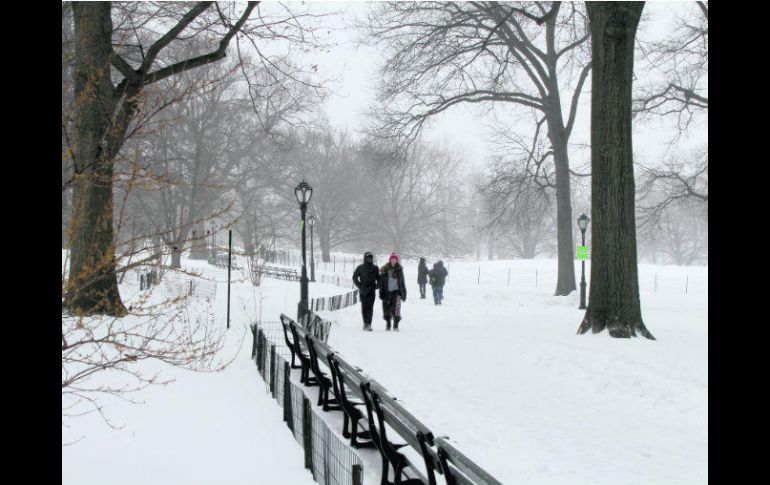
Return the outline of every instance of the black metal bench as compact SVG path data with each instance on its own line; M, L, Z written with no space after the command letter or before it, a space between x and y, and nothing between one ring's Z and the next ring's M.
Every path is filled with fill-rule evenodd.
M295 364L295 359L297 351L294 344L288 335L291 331L289 327L292 320L284 314L281 314L280 318L282 325L283 332L286 344L290 351L291 355L291 361L290 368L295 369L301 368L301 366Z
M447 485L474 485L478 484L501 485L503 484L497 480L482 469L453 446L443 437L435 438L435 443L439 460Z
M319 385L319 396L318 405L324 405L324 410L343 410L343 437L350 439L350 445L355 448L377 447L382 459L381 485L393 485L399 483L436 485L436 473L443 476L448 485L501 485L500 483L450 444L445 437L436 437L418 418L413 415L379 383L365 375L361 369L351 365L312 332L313 322L322 321L316 314L305 316L298 323L282 313L281 320L284 325L284 338L300 359L302 372L301 381L307 386ZM406 443L392 443L387 435L393 431ZM320 363L329 368L331 376L330 380L321 368ZM334 393L334 400L329 397L329 382ZM290 340L287 331L287 326L292 335ZM309 376L309 370L313 371L314 376Z
M313 311L308 311L299 318L298 322L305 331L314 337L324 342L328 341L329 334L331 325L331 321L325 320Z
M318 381L316 377L310 376L309 372L310 368L310 355L302 349L303 339L300 338L297 329L297 325L294 321L290 321L289 326L293 337L295 350L295 354L299 357L301 366L301 373L300 382L308 386L314 386L318 385Z
M432 432L425 430L423 425L408 418L402 413L403 409L397 410L389 401L394 399L386 395L381 387L374 381L368 381L360 385L366 407L372 439L380 452L382 459L382 470L381 485L388 485L396 483L405 484L423 484L436 485L435 471L441 472L437 453L434 452L427 446L433 442ZM408 446L417 451L423 458L425 470L425 474L403 453L398 450ZM396 445L388 439L386 423L408 442ZM388 480L389 471L392 467L393 473L393 481ZM407 476L407 469L412 477Z
M317 405L322 406L324 411L337 410L342 410L341 405L336 396L332 398L329 397L329 391L332 387L332 380L320 369L318 357L313 339L310 334L305 333L305 338L310 358L310 365L311 369L315 375L319 385L319 399Z
M344 437L350 439L350 446L357 448L371 448L375 446L371 439L369 431L363 426L361 426L360 421L366 422L364 413L359 407L364 405L364 401L358 401L348 398L347 385L351 390L358 389L359 383L356 382L352 374L342 371L342 367L341 362L345 362L336 354L330 354L326 356L332 372L332 380L334 393L341 405L344 413L343 418L343 429L342 433Z
M268 266L262 266L257 269L257 272L266 276L275 278L279 279L283 279L293 281L299 281L299 276L296 269L291 269L278 267Z

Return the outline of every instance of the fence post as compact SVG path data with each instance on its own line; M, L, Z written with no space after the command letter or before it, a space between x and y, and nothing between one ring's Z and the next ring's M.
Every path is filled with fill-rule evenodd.
M537 288L538 284L538 271L536 268L536 274L535 285Z
M305 456L305 468L310 469L312 474L313 469L312 462L312 427L310 403L309 399L303 395L303 440Z
M363 474L362 473L362 468L361 464L353 464L352 469L352 484L355 485L363 485L362 478Z
M292 401L291 396L290 373L290 364L284 360L284 401L283 406L284 414L283 419L289 428L293 433L293 424Z
M271 343L270 350L270 360L271 358L270 365L270 391L273 398L275 397L275 345Z
M479 266L478 270L477 285L481 284L480 283L480 271L481 267Z
M511 270L509 267L508 272L508 277L507 286L510 286L510 274Z
M260 327L258 338L257 351L257 368L261 375L262 369L263 355L264 351L263 338L263 333Z
M192 296L193 292L193 282L191 279L190 281L189 296Z
M655 274L654 281L654 291L657 292L657 274Z
M686 281L685 294L689 293L688 292L689 276L688 274L686 277Z
M256 357L256 352L257 340L256 338L257 334L256 327L256 323L255 323L251 325L251 330L253 335L252 350L251 357L254 358Z

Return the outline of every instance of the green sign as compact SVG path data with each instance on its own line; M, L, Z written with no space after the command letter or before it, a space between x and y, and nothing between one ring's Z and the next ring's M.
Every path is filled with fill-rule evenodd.
M588 259L588 250L587 246L583 246L579 245L577 247L577 259L581 260L585 260Z

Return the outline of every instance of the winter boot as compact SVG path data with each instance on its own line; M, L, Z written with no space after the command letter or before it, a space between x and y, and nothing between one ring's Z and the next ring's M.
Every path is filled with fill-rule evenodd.
M398 325L401 319L402 318L397 316L395 317L394 318L394 326L393 331L394 331L398 332L399 330Z
M371 332L372 330L371 324L366 324L364 328L365 331L367 331Z
M386 318L386 331L390 331L391 329L391 320L390 318Z

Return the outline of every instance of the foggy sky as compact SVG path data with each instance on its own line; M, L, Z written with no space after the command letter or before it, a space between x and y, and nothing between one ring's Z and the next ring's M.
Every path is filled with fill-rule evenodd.
M329 53L313 54L313 62L318 64L320 76L338 80L331 85L330 94L322 107L332 125L354 131L364 123L368 107L374 102L377 84L377 68L384 60L384 54L377 48L354 45L360 34L353 27L353 18L364 19L371 2L311 2L307 5L311 11L343 11L343 15L327 19L323 24L333 32L331 38L338 44ZM495 150L490 141L494 133L484 125L491 121L490 117L481 115L482 108L461 104L435 117L424 131L426 140L448 143L463 156L465 164L480 167ZM634 152L637 157L652 165L665 154L666 144L676 133L675 119L653 120L642 123L634 122ZM638 39L649 40L658 39L671 33L671 22L690 2L647 2L638 34ZM580 99L580 104L570 145L570 166L577 167L590 162L590 151L585 146L590 142L590 76ZM702 116L700 121L691 125L687 137L679 141L682 148L707 142L707 116ZM528 112L522 107L501 104L503 109L522 114ZM532 130L532 123L521 125L525 133ZM644 75L637 63L636 76Z

